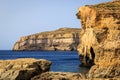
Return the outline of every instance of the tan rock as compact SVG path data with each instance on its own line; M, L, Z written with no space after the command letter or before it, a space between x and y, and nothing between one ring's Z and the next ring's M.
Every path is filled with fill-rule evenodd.
M49 71L51 63L52 62L42 59L38 60L31 58L25 58L27 59L23 59L9 60L0 60L0 80L29 80L33 77L44 72L45 72Z
M65 72L47 72L45 73L44 73L40 75L36 76L30 80L85 80L85 76L79 73L75 73Z
M90 5L84 6L79 8L78 13L76 14L81 20L82 26L82 30L80 36L81 36L80 41L80 43L78 47L79 54L80 60L84 66L88 66L92 67L89 72L87 76L89 77L87 78L114 78L112 77L120 78L119 75L120 77L120 1L112 1L114 2L110 2L94 5Z
M67 51L73 50L77 50L77 46L79 42L79 34L81 30L82 29L74 28L60 28L60 29L53 31L48 32L44 32L40 33L27 36L23 37L18 41L16 42L13 48L13 50L69 50Z
M78 73L64 72L46 72L44 73L40 74L42 75L38 75L31 79L32 80L119 80L119 78L106 78L108 79L104 78L86 78L86 76L84 74Z

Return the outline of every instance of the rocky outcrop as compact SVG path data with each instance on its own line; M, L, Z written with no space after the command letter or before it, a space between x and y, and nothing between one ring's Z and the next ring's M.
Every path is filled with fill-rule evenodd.
M79 43L79 34L81 30L77 28L61 28L55 31L45 32L40 33L27 36L20 38L20 40L16 42L13 48L13 50L66 50L70 51L73 50L77 50L77 46Z
M49 71L51 63L52 62L42 59L38 60L31 58L26 59L28 58L24 59L20 59L12 60L0 60L0 80L29 80L33 77L44 72L45 72Z
M0 80L88 80L85 75L80 73L63 72L49 72L50 68L51 62L44 59L37 60L32 58L22 58L24 59L8 60L0 60ZM102 80L104 79L98 78L90 78L89 80ZM113 79L112 80L119 80L119 78L115 78ZM111 79L107 79L107 80L111 80Z
M81 75L83 74L77 73L63 72L48 72L44 73L40 75L36 76L30 80L85 80L85 76Z
M114 78L112 77L120 78L120 0L119 1L115 1L111 2L103 3L95 5L87 5L79 8L78 13L76 14L79 19L81 19L82 26L82 30L80 34L80 43L78 47L79 54L80 60L82 63L82 65L92 67L87 75L88 78Z
M104 78L86 78L86 76L84 74L78 73L64 72L47 72L43 73L32 78L31 80L120 80L120 78L106 78L108 79Z

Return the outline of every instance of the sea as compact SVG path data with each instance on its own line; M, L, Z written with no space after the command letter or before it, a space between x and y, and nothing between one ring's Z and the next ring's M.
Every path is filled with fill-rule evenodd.
M73 72L80 73L78 72L83 73L87 73L89 69L85 67L80 67L80 65L79 67L80 63L78 55L78 52L76 51L17 51L5 50L1 50L0 53L0 60L10 60L20 58L30 58L41 59L45 59L51 61L52 63L50 71L57 72Z

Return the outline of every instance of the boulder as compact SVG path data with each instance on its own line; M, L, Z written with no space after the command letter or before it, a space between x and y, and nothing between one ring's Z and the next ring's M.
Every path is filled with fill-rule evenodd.
M29 80L33 77L44 72L46 72L50 70L50 68L51 62L43 59L38 60L31 58L27 58L23 59L9 60L0 60L0 80Z

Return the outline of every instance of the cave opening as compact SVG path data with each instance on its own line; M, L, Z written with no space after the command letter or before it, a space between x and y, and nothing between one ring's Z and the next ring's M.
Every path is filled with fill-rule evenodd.
M71 48L70 51L74 51L74 48Z
M90 51L91 54L93 61L95 57L95 53L93 48L91 46Z
M55 48L54 47L54 51L57 51L59 49Z

